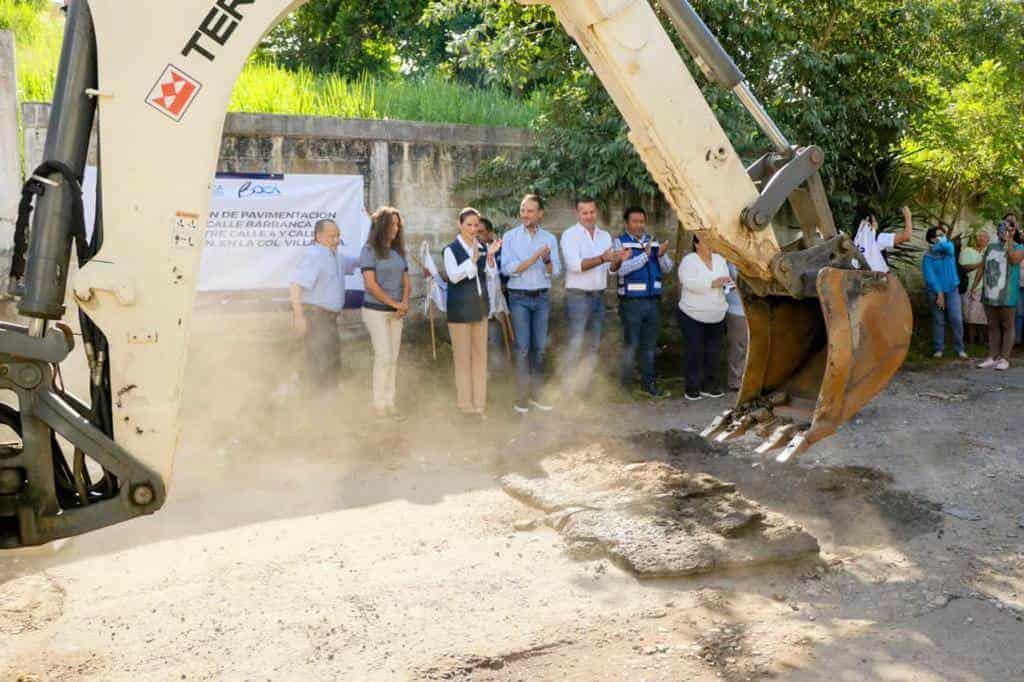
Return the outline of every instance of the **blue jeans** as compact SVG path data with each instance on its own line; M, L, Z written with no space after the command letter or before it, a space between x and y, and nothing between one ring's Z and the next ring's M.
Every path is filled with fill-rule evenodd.
M604 291L586 292L579 290L569 289L566 293L566 306L568 326L568 338L563 376L567 395L580 395L589 390L597 367L605 314Z
M516 339L515 346L517 401L522 404L532 399L537 399L543 384L543 368L546 351L550 310L550 298L547 290L535 296L530 296L515 290L509 290L509 307Z
M638 355L641 374L642 389L651 389L655 381L655 358L656 346L660 328L660 298L631 298L621 297L619 310L623 335L623 347L621 361L621 378L624 384L631 384L634 378L634 372Z
M963 311L960 294L957 288L944 294L945 302L945 311L939 308L936 301L936 293L926 289L926 294L928 298L933 320L933 348L936 353L944 352L945 340L945 326L947 321L952 328L955 352L959 353L965 351L964 342Z

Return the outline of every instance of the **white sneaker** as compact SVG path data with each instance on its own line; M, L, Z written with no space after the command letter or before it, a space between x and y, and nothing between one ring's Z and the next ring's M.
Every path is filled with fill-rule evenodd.
M943 351L937 351L933 354L932 358L942 358L943 356Z
M969 359L969 355L964 351L961 351L957 353L958 357L959 358L964 360Z
M986 369L994 367L998 362L994 359L990 357L985 360L977 365L977 368L982 369Z
M1005 359L1001 359L994 365L996 370L1004 371L1010 369L1010 363Z
M543 412L551 412L554 408L552 405L541 403L535 400L531 400L530 404L536 409Z

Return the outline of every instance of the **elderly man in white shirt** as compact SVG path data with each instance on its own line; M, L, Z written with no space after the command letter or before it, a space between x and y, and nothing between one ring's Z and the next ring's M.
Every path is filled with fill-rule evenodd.
M578 222L564 232L561 238L561 247L566 273L566 304L569 334L564 361L563 379L566 398L582 397L590 387L596 367L601 340L605 313L604 293L607 288L609 270L614 257L611 235L597 225L598 209L596 201L588 197L577 199L575 209Z

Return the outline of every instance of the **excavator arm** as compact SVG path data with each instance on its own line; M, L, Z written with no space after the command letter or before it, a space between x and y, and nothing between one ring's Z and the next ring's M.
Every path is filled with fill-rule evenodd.
M18 433L21 442L0 448L0 548L42 544L154 512L164 503L179 433L179 415L196 280L225 113L237 75L264 34L305 0L71 0L45 152L48 162L29 179L26 196L35 195L31 231L23 221L15 267L20 313L31 320L29 326L0 325L0 386L17 396L18 409L0 408L0 421ZM906 350L910 306L897 282L865 271L848 239L837 237L817 172L825 158L819 149L790 147L742 81L741 75L685 0L662 0L685 44L709 76L738 94L769 134L775 149L748 170L736 153L647 0L549 0L561 23L582 49L629 124L634 145L683 222L741 268L751 330L748 368L737 409L719 419L713 431L733 436L751 424L787 430L800 447L831 432L888 382ZM62 388L58 366L74 350L74 338L63 322L73 245L78 269L69 285L82 317L82 346L91 366L91 399L87 405ZM82 226L80 184L94 122L98 131L99 183L96 229L87 241ZM800 244L780 246L771 221L787 199L806 226ZM860 351L888 357L887 368L859 373ZM898 321L896 333L877 321L879 310Z

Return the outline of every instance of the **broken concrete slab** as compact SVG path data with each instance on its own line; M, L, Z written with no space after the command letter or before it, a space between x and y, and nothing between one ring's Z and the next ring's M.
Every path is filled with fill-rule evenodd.
M612 439L557 453L540 463L547 476L535 479L512 473L501 480L504 490L517 499L548 512L545 523L563 535L568 544L570 555L578 558L609 557L641 577L663 577L693 575L717 570L804 559L818 555L818 541L789 519L766 509L736 492L735 485L706 474L686 472L666 462L642 460L637 441Z
M968 508L954 505L947 506L943 506L942 511L946 514L962 520L971 521L979 521L984 518L982 515L975 511Z

